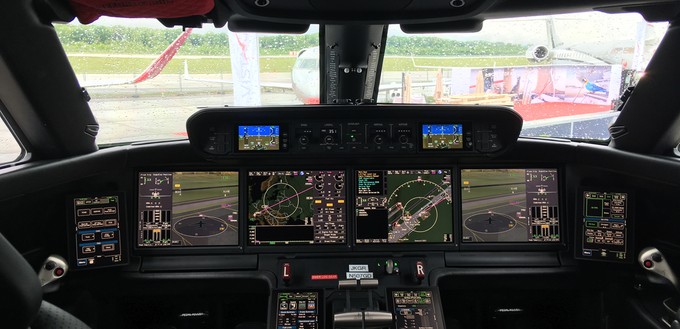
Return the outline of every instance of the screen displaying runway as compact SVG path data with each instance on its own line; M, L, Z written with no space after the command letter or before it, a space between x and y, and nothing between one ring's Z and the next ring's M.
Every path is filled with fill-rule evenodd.
M489 242L558 242L560 238L558 205L559 206L557 169L464 169L461 174L462 220L462 241L482 243Z
M229 246L238 244L238 172L148 172L139 174L140 183L139 200L139 247L190 246Z

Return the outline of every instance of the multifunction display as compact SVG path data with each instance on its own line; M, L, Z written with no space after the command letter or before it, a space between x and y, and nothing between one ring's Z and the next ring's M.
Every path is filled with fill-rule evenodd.
M280 126L276 125L259 125L255 126L238 126L238 151L276 151L280 150Z
M238 172L212 172L205 171L201 172L139 172L138 217L138 235L137 242L139 247L221 246L231 246L238 245Z
M425 329L423 328L435 329L444 328L442 315L438 311L439 300L432 290L425 289L421 290L393 290L390 292L391 296L390 304L396 325L393 327L399 329Z
M76 268L89 268L122 264L126 262L127 252L124 241L125 235L122 229L124 222L120 207L121 201L117 195L78 197L73 199L73 209L75 229L75 262Z
M319 292L278 292L276 302L276 329L318 329L320 320L319 311L321 305L319 305Z
M461 173L462 221L462 242L466 243L509 242L560 242L559 199L558 169L463 169Z
M463 149L464 144L463 137L463 124L422 124L422 148L426 150L443 149Z
M614 192L583 191L583 209L581 245L581 257L585 258L620 261L628 261L627 246L629 223L628 210L629 198L628 193Z
M447 169L418 170L357 170L356 193L356 243L448 243L453 242L453 228L451 182L451 171Z
M248 237L250 245L299 244L346 244L346 200L345 171L327 171L293 170L291 171L250 171L247 178L248 198Z

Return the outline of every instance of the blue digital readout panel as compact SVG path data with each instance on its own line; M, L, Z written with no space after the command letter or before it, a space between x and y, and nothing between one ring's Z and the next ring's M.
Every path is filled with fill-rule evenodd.
M280 150L280 127L277 125L256 125L252 126L238 126L238 151L276 151Z
M463 124L423 124L422 129L422 145L423 149L428 150L453 149L463 149Z

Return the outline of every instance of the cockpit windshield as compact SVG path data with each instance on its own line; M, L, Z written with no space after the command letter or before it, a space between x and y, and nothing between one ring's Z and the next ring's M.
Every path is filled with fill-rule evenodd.
M468 105L501 105L511 107L525 119L523 136L574 138L588 140L608 140L607 127L617 115L620 95L640 78L667 27L666 23L647 23L637 14L582 13L566 15L518 18L486 21L480 32L421 35L404 34L397 25L389 27L377 101L383 103L459 104ZM57 25L56 29L81 85L87 89L92 98L90 105L100 125L98 144L111 144L160 139L186 138L185 120L202 107L314 104L319 102L319 27L314 25L303 35L281 35L228 32L227 28L167 29L156 21L103 18L91 25Z

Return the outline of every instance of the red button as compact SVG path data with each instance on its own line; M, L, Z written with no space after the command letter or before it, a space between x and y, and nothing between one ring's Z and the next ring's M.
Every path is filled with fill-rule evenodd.
M54 272L53 272L56 277L59 277L63 275L64 273L64 269L59 267L55 269Z
M283 263L283 265L282 280L285 282L289 282L291 278L291 268L290 263Z
M652 268L654 264L651 260L646 260L643 262L643 266L646 268Z

